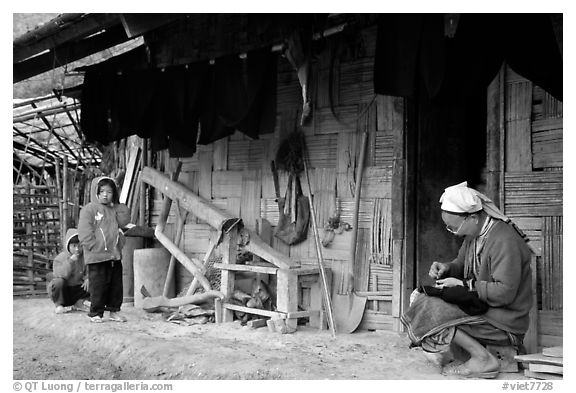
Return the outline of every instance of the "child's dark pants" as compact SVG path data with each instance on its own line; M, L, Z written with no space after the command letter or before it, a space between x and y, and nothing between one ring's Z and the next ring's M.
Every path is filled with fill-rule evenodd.
M120 260L111 260L102 262L90 264L88 265L89 285L91 305L89 315L90 317L97 316L103 317L104 311L116 312L120 311L123 298L122 265Z
M66 281L62 278L53 278L49 283L47 289L50 297L54 304L62 306L70 306L75 304L78 300L83 299L89 298L90 294L83 289L81 285L69 286L66 285Z

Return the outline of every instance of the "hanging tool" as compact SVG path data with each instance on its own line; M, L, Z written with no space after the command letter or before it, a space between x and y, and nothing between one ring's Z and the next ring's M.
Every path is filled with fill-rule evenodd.
M358 223L360 196L367 140L368 133L365 130L362 135L359 160L357 172L354 199L354 206L352 228L352 236L349 259L348 270L348 294L335 294L333 299L336 322L337 329L342 332L351 333L356 330L360 323L364 313L367 298L358 296L354 292L354 268L356 257L356 247L358 231Z

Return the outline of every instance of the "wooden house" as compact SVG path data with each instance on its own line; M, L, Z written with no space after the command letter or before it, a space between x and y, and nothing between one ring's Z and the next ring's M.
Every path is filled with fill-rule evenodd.
M535 347L562 345L562 204L562 15L470 14L399 15L391 14L121 14L84 14L50 31L25 48L15 45L14 81L45 71L50 57L69 47L75 47L77 58L141 35L143 46L99 64L83 67L82 131L88 139L107 144L139 136L125 160L138 154L140 164L170 175L181 162L178 182L231 217L241 217L245 227L269 241L270 247L301 266L318 266L316 244L311 228L305 241L290 246L271 234L278 224L279 212L271 163L284 139L297 128L303 132L309 159L308 171L317 223L323 236L328 236L334 222L351 223L357 214L357 231L338 231L322 250L325 267L331 272L331 294L344 294L351 285L367 299L360 329L403 330L398 318L407 307L410 293L420 282L425 282L431 261L452 259L461 242L446 231L440 217L438 200L445 187L464 181L488 195L529 237L535 254L533 286L537 291L537 311L532 330ZM213 227L191 214L185 217L180 248L190 258L202 259L217 234ZM155 188L142 181L139 222L152 227L157 226L165 197ZM174 236L181 216L174 203L165 226L170 238ZM178 264L176 293L188 287L193 275ZM301 302L310 301L311 289L299 286ZM279 182L282 197L287 189L287 175L281 172ZM89 35L99 23L106 28L98 37ZM235 118L225 126L216 124L219 117ZM28 57L45 49L51 49L42 59ZM355 212L356 183L361 181L358 207ZM365 141L362 179L357 175ZM350 255L353 239L357 248L353 259ZM310 195L304 184L303 195Z

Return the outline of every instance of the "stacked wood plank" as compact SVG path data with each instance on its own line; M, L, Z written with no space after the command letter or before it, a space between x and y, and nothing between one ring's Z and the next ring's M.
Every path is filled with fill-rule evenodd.
M541 353L535 354L519 355L515 356L516 360L524 363L525 367L524 372L526 376L531 378L548 380L555 379L563 379L563 350L562 346L544 348Z

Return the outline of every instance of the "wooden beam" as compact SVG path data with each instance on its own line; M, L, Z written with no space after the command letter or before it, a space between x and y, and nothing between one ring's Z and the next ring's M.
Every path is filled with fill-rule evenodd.
M214 263L213 267L223 270L227 270L241 272L249 272L267 274L276 274L279 268L273 267L275 268L259 266L243 265L232 265L220 263Z
M83 38L114 25L120 24L119 14L87 14L82 18L83 14L63 14L39 28L34 30L15 39L13 45L13 62L15 63L48 50L52 49L69 42L75 42Z
M120 19L127 36L131 38L139 36L173 21L183 18L183 14L156 14L131 13L127 14L121 14Z
M178 200L181 207L187 210L199 219L205 222L218 231L224 222L229 219L235 218L206 200L197 195L181 184L173 181L160 172L150 167L145 167L142 172L142 181L156 188L167 196L173 200ZM274 249L263 241L257 234L244 228L242 229L243 237L248 237L250 241L243 247L248 251L268 261L281 268L290 269L300 267L300 264L292 260L283 254Z
M49 130L56 138L61 144L63 147L67 149L75 160L76 160L77 166L84 165L78 158L70 148L64 141L54 130L54 129L50 123L46 118L44 113L40 113L39 116L43 123L47 126ZM35 103L30 104L34 107L36 107Z
M75 42L51 49L48 53L36 56L13 65L13 84L42 73L50 70L56 67L60 67L98 52L105 50L129 40L121 26L115 26L104 32L77 42Z
M13 123L21 123L30 120L38 118L42 115L45 116L53 115L62 113L67 112L71 110L81 109L81 104L80 103L76 104L67 104L59 105L48 108L35 108L35 110L26 112L13 117Z
M272 318L273 317L281 319L286 319L286 313L270 311L261 309L258 309L241 306L231 304L227 303L223 303L222 306L225 309L234 311L238 311L250 314L260 315ZM230 322L225 320L224 320L224 322Z

